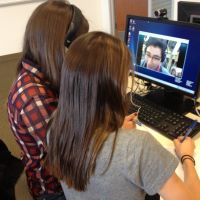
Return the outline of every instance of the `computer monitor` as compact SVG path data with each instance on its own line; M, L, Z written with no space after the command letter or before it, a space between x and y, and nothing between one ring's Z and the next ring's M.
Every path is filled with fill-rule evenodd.
M178 3L178 21L190 22L191 23L196 23L200 24L200 2L191 2L181 1L179 2Z
M155 83L168 89L172 89L186 95L196 98L197 96L199 84L200 64L200 26L195 24L185 23L176 21L164 20L153 18L127 15L127 20L125 34L125 41L132 55L132 64L131 70L133 70L135 75L142 79Z

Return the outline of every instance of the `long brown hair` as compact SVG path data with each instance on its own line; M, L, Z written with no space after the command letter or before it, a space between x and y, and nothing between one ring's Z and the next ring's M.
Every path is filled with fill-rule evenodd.
M27 59L31 61L36 65L38 65L45 76L46 79L51 82L52 86L58 90L60 82L60 73L64 55L65 49L64 43L66 34L70 25L72 18L73 14L73 10L72 6L64 1L60 0L50 0L45 2L38 6L32 14L27 24L24 37L24 43L23 47L22 56L18 65L17 72L18 74L22 67L21 60ZM89 26L87 21L81 13L80 17L83 19L80 19L81 23L80 24L79 30L77 30L76 36L77 38L80 34L88 32Z
M126 91L129 67L131 63L130 54L127 48L123 42L111 35L101 32L92 32L79 37L72 45L67 53L62 67L60 93L58 108L51 125L49 141L49 147L47 157L47 163L52 173L60 179L65 180L69 187L73 187L77 190L84 191L95 168L96 159L105 141L111 132L117 132L122 125L126 112ZM112 150L114 150L114 144Z

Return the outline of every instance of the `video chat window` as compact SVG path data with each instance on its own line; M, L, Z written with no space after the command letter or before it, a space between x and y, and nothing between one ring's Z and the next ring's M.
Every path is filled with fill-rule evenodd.
M181 38L172 37L163 35L155 34L147 32L140 31L139 33L138 42L138 47L137 56L136 63L137 61L137 66L146 68L150 70L170 76L176 77L178 78L182 78L183 73L184 69L184 65L187 51L189 43L189 40L188 40Z

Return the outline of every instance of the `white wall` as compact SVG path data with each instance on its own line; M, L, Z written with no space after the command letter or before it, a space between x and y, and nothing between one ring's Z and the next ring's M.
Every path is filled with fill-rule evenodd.
M90 30L100 30L105 31L110 33L111 31L110 9L110 0L70 0L71 3L77 5L82 11L88 20L90 25Z
M15 53L21 52L22 48L22 42L26 24L30 16L33 11L41 2L35 2L35 4L33 0L33 3L15 5L4 7L0 7L0 56ZM110 0L70 0L71 3L77 5L82 11L88 20L90 25L90 30L100 30L105 31L110 33L112 32L110 10Z

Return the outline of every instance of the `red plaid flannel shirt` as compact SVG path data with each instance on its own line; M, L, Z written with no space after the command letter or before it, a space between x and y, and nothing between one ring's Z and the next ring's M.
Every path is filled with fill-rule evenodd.
M46 127L52 113L56 109L57 105L57 96L53 90L51 89L50 84L46 81L44 81L44 75L40 72L38 67L34 66L28 61L25 61L22 63L23 67L16 81L11 88L10 93L8 99L8 115L11 128L17 141L21 148L23 155L22 159L25 165L25 169L27 176L27 180L30 191L34 197L39 196L43 194L49 194L58 192L62 191L59 181L54 177L50 175L46 169L42 166L43 162L46 152L46 137L47 131Z

